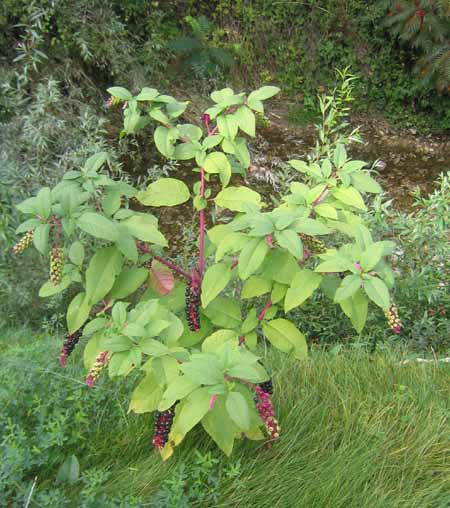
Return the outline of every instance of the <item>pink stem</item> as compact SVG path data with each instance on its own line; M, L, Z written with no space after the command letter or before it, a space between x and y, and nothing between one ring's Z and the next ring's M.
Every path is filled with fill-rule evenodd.
M202 279L204 268L204 248L205 226L205 212L202 208L199 213L200 238L199 243L199 270L200 276ZM200 197L204 199L205 191L205 176L204 169L200 167L201 179Z
M140 252L145 253L152 254L153 258L160 262L182 276L191 281L191 274L190 274L174 263L159 256L154 254L149 247L142 242L137 242L137 246Z
M267 312L272 305L272 302L270 298L267 303L258 317L258 321L261 321L264 317Z

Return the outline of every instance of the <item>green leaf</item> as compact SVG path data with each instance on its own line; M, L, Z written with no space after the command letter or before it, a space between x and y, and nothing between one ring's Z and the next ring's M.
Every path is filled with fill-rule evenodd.
M158 410L163 411L169 408L178 400L182 400L197 388L201 385L193 381L186 376L177 376L169 385L163 394L163 397L159 405Z
M223 89L216 91L212 92L210 96L211 96L212 100L217 103L221 103L222 102L228 98L233 96L234 95L234 91L230 88L223 88Z
M242 212L246 210L246 204L254 204L260 207L261 205L261 196L256 192L246 187L242 186L240 187L229 187L219 192L215 199L216 204L221 207L234 211Z
M136 98L137 101L151 101L156 98L159 94L158 90L151 88L147 87L143 87L141 91Z
M170 353L170 349L164 344L154 339L147 338L140 341L139 344L140 349L147 355L156 357L168 355Z
M290 227L298 233L303 233L309 235L323 235L328 234L332 231L323 224L320 221L309 218L300 218L295 221Z
M245 282L243 286L241 294L241 298L244 299L256 297L270 292L272 285L270 281L266 279L256 276L250 276Z
M244 247L248 240L248 238L246 234L235 232L230 233L225 235L226 236L221 235L221 239L217 246L217 249L215 257L215 261L218 262L227 254L239 251Z
M84 171L87 172L91 171L96 172L108 159L108 153L103 151L104 152L99 152L89 157L86 162L84 166Z
M101 352L105 350L104 345L104 338L102 332L98 332L93 335L86 345L84 349L83 356L83 360L84 366L87 371L92 367L97 357ZM89 323L85 326L89 326L90 322Z
M236 328L240 326L241 322L241 312L239 302L234 299L221 297L219 296L210 303L207 308L202 311L211 321L215 325L225 328Z
M162 110L160 107L153 107L149 113L150 117L159 122L163 124L164 134L159 132L154 136L155 144L160 143L166 149L171 150L172 142L176 140L175 133L173 133L173 138L170 133L171 129L169 125L170 121L168 117ZM161 148L157 145L158 150L165 155L160 149ZM167 136L162 140L163 135ZM168 144L165 144L167 140Z
M325 203L321 203L314 207L314 212L318 215L322 217L328 218L336 220L338 219L337 211L334 206Z
M38 193L37 193L35 205L36 206L37 214L43 219L47 219L50 217L51 213L52 200L50 188L45 187L40 189Z
M203 166L207 173L217 174L221 174L224 172L231 174L231 166L229 161L225 154L221 152L212 152L207 155L204 161Z
M294 357L300 360L305 359L307 355L307 344L304 335L297 329L293 323L285 319L276 319L268 322L263 322L263 330L269 341L277 348L284 352L290 352L292 349Z
M271 249L267 255L265 260L263 272L261 276L268 279L273 280L281 284L290 285L295 274L299 272L300 269L295 258L290 253L276 249Z
M272 289L271 298L272 303L275 304L281 301L285 296L288 288L286 285L275 282Z
M70 276L66 275L61 280L60 284L54 285L52 281L48 281L42 285L39 291L39 296L43 298L49 297L59 293L65 290L71 284L72 280Z
M269 248L264 238L255 238L247 243L245 247L243 248L239 257L238 272L243 281L258 270L264 261L267 252Z
M50 224L40 224L35 228L33 235L33 243L37 250L42 254L46 255L49 249L48 245L49 239Z
M139 382L132 393L129 405L129 410L134 412L140 414L157 410L163 394L163 389L159 386L154 373L152 370L146 377Z
M59 468L57 473L56 480L57 484L62 483L75 484L79 480L80 476L80 465L78 460L75 455L70 455Z
M113 320L116 325L122 326L125 324L127 317L127 308L128 304L124 302L119 302L115 303L112 309L111 315Z
M256 309L252 308L248 313L241 327L241 333L245 335L252 331L253 330L257 327L259 323L257 315Z
M335 302L338 303L351 297L356 293L361 286L362 281L360 275L352 274L354 275L349 275L344 278L341 283L335 294L334 299Z
M175 148L174 147L175 142L178 137L178 130L173 128L168 128L164 126L158 126L154 133L154 138L155 144L159 152L167 158L169 159L173 156Z
M250 414L248 405L246 400L244 396L239 392L231 391L233 392L229 392L226 401L226 408L229 416L236 424L240 429L245 430L249 430L250 426Z
M201 139L203 133L201 128L192 124L181 124L176 126L180 134L180 138L184 141L188 141L195 142Z
M281 231L275 231L275 238L278 244L283 248L287 250L297 259L302 259L303 255L303 245L301 240L298 234L292 230L286 229Z
M292 281L291 287L287 290L285 300L285 312L288 312L292 309L299 306L311 296L321 283L322 277L310 270L305 269L297 273L294 277Z
M92 212L85 212L77 221L78 226L84 231L97 238L108 240L114 242L118 239L118 229L116 223L98 213Z
M254 113L246 106L242 106L237 109L234 115L240 129L251 137L255 137L255 126L256 122Z
M17 227L15 231L17 235L18 234L25 233L31 230L33 230L42 222L38 219L34 218L30 219L29 219L22 223Z
M191 360L182 364L179 369L192 381L201 385L215 385L223 382L223 375L217 358L215 355L207 353L196 353L191 356Z
M148 270L145 268L133 268L126 270L122 271L117 278L114 283L111 290L111 297L115 299L121 299L126 297L133 293L144 283L148 276Z
M145 191L139 192L136 197L143 204L147 206L153 206L157 207L164 206L175 206L184 203L190 199L190 193L188 188L185 183L180 180L172 178L161 178L150 184Z
M186 402L182 407L177 417L177 424L183 434L187 434L197 423L199 423L209 410L209 403L211 396L208 391L208 388L202 387L203 388L198 388L187 397Z
M297 171L303 173L308 173L309 169L309 165L305 161L295 160L289 160L287 163ZM291 190L293 193L292 189Z
M358 209L365 211L366 207L363 199L361 195L355 188L351 187L341 187L333 189L332 193L335 198L339 201L347 205L352 206Z
M70 261L74 264L80 268L81 268L82 265L84 260L85 252L84 247L82 243L78 241L75 241L71 246L68 253Z
M269 376L263 367L259 364L254 364L242 363L232 367L228 371L228 376L236 377L247 381L253 383L260 383L268 380Z
M98 302L107 295L113 286L116 276L121 269L122 257L115 247L106 247L97 251L91 259L86 272L86 296L90 304L92 305Z
M134 216L124 220L121 224L126 227L130 234L141 241L148 242L164 247L167 246L167 241L160 231L157 228L154 224L153 220L149 217L140 215L142 216Z
M71 334L78 330L86 321L90 315L91 306L87 297L86 293L82 292L74 297L68 306L66 320L67 318L67 329L69 334Z
M376 242L369 246L362 254L360 260L360 264L364 271L369 271L373 269L379 262L382 258L384 254L385 250L385 246L383 242Z
M222 142L223 138L223 136L216 134L217 135L209 136L204 139L202 145L204 149L210 149L216 146Z
M141 363L142 357L141 359L142 354L139 348L134 347L128 351L125 351L113 354L110 361L108 366L108 370L110 378L126 376L135 368L139 367Z
M125 101L131 100L133 97L132 95L126 88L118 86L114 86L107 89L107 91L111 96L119 98Z
M239 429L229 416L225 406L225 398L223 395L219 395L213 407L212 411L207 412L202 421L202 425L206 431L216 443L219 447L227 456L231 456L235 437L240 433Z
M109 351L114 352L112 353L119 352L130 351L133 346L133 342L127 337L119 335L115 335L110 337L105 340L105 348Z
M176 146L172 158L178 160L188 160L194 158L196 154L200 149L200 145L197 143L185 142L187 143L181 143Z
M231 278L231 272L230 267L222 263L211 265L205 272L202 283L201 299L203 308L206 308L210 302L220 294L228 284Z
M238 128L238 124L236 120L233 115L221 115L217 117L217 124L220 134L231 141L234 139L237 134Z
M114 189L110 189L102 199L102 204L103 210L107 215L111 216L120 208L121 202L121 191Z
M346 150L344 145L340 143L336 147L334 151L333 157L333 161L336 167L340 168L344 165L347 160L347 155Z
M124 256L131 261L136 262L138 258L138 252L135 240L126 227L122 224L118 224L118 228L119 234L116 244L117 247Z
M234 155L242 165L247 169L250 165L250 155L245 138L236 138L232 144L234 149Z
M367 317L368 304L368 300L361 288L360 288L353 296L347 299L340 302L340 305L343 311L350 319L354 327L359 334L364 327Z
M361 171L359 172L354 172L351 176L352 183L356 189L362 192L365 192L377 194L382 192L382 188L367 172Z
M274 86L263 86L257 90L250 93L248 97L248 101L250 101L254 99L261 101L268 99L279 93L280 89L278 87Z
M371 278L364 281L364 289L367 295L373 302L384 310L388 310L390 303L389 291L385 283L380 279L376 277L369 277Z
M202 352L207 353L215 353L219 351L224 344L228 342L237 343L238 335L236 331L234 330L221 329L216 331L204 340L202 344Z

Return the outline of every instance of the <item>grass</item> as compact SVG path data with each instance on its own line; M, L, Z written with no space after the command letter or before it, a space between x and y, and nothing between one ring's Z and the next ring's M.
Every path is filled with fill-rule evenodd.
M152 419L150 415L127 415L127 398L133 382L119 384L103 379L94 390L88 392L80 383L83 379L79 350L66 370L61 371L56 363L60 341L17 330L3 334L0 340L0 372L2 413L0 417L3 462L0 468L0 481L16 485L14 489L2 486L14 503L6 506L24 506L31 479L37 476L37 484L30 507L52 506L44 496L58 488L59 497L70 504L59 503L54 506L71 506L69 499L83 500L83 489L87 478L102 472L95 490L106 499L114 499L120 493L139 497L145 506L155 506L152 501L162 482L173 475L181 465L191 461L195 449L203 453L211 451L220 459L219 468L241 463L239 479L221 478L217 502L197 506L214 506L218 508L329 508L444 508L450 504L450 445L449 430L450 408L450 366L445 364L400 364L400 357L390 351L372 355L356 351L334 355L313 350L308 361L299 364L271 352L266 361L274 370L275 400L282 428L281 439L271 449L258 442L239 442L230 460L216 452L209 438L199 429L186 438L172 459L163 464L151 448ZM71 452L79 458L84 481L68 487L54 485L57 468ZM98 506L131 506L131 504L109 504L105 501ZM83 504L78 505L88 508L98 505Z

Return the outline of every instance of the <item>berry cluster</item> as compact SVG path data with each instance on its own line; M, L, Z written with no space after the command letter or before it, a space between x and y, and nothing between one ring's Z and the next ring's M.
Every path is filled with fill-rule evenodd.
M190 285L186 286L185 301L185 307L186 317L190 330L194 331L198 331L200 328L200 313L199 311L201 299L200 285L196 277L192 276Z
M259 384L258 386L263 390L263 392L267 393L270 395L274 394L273 393L273 383L271 379L269 379L269 380Z
M86 378L86 383L89 388L92 388L96 380L97 380L105 366L106 366L109 360L109 351L102 351L97 357L94 364L91 368Z
M299 235L301 238L309 249L309 250L315 254L322 254L327 250L327 246L326 245L323 241L316 237L304 234Z
M395 304L391 304L388 310L386 312L385 310L385 315L388 321L390 327L393 332L397 334L400 334L401 330L401 323L398 314L397 308Z
M28 231L21 239L12 249L13 254L20 254L30 246L33 240L33 231Z
M69 334L64 342L60 352L59 362L62 367L65 367L68 358L71 354L79 341L82 335L82 329L80 329L73 333L74 334Z
M56 246L52 248L50 255L50 279L53 284L57 285L61 282L63 265L61 252L60 248Z
M167 443L173 422L175 414L175 409L176 403L168 409L161 412L157 411L154 426L154 430L153 445L158 449L162 449L165 445Z
M280 428L276 419L275 418L272 402L270 397L270 393L263 390L259 384L255 389L256 393L256 399L255 397L256 407L257 411L265 426L267 432L269 436L269 440L272 441L278 439L280 431ZM270 382L266 382L265 384Z

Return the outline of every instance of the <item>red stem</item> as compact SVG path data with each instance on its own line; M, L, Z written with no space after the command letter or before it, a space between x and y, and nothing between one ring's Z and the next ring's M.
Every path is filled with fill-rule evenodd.
M137 246L139 250L143 253L148 253L152 255L154 259L155 259L190 281L191 279L191 275L180 267L174 263L159 256L154 254L149 247L140 241Z
M270 298L267 303L258 317L258 321L261 321L264 317L267 312L272 305L272 302Z

